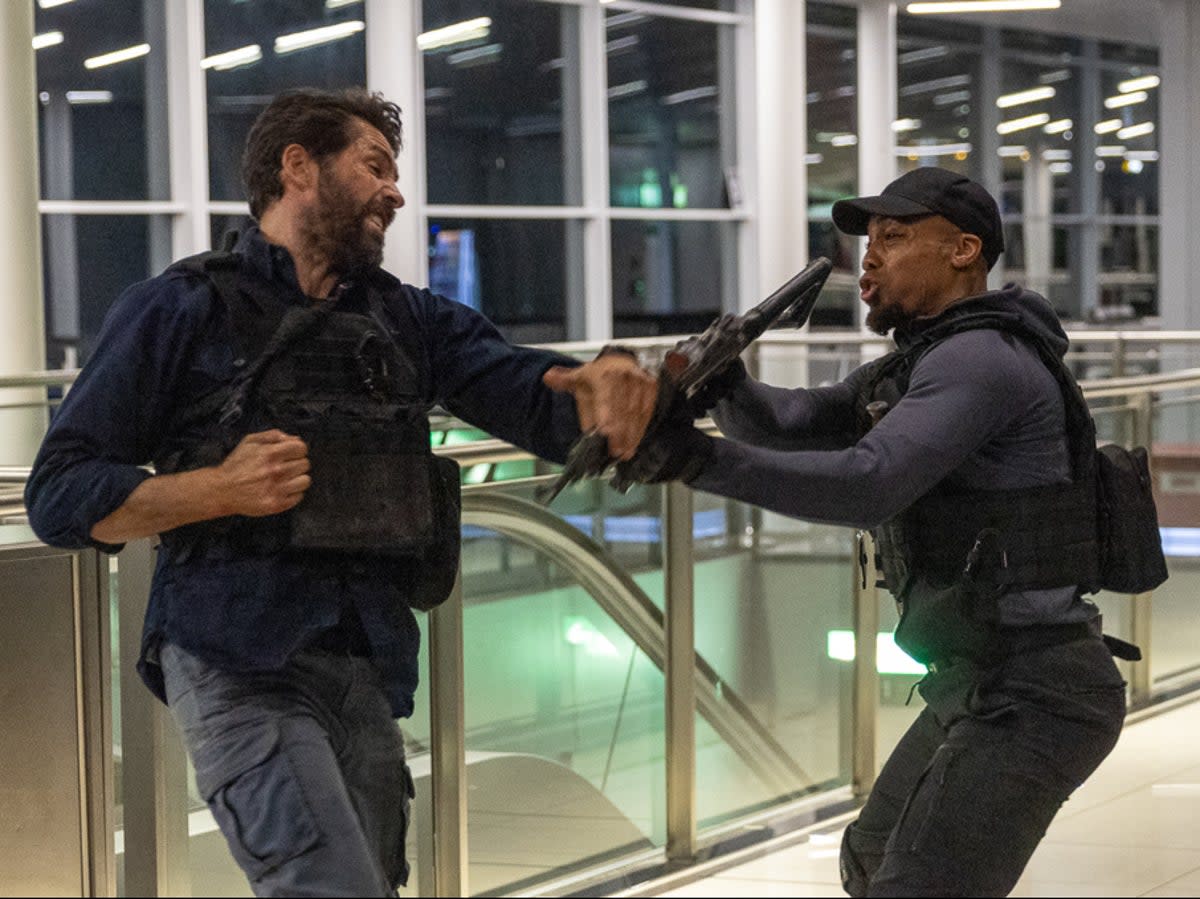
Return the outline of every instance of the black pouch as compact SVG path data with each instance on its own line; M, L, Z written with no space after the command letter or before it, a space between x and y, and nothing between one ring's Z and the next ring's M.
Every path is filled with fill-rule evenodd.
M431 455L430 472L431 476L435 523L432 542L422 555L409 595L409 606L422 611L429 611L446 600L452 591L458 573L461 551L461 479L459 465L451 459Z
M1095 453L1098 508L1098 535L1100 562L1100 587L1116 592L1140 593L1152 590L1167 579L1168 573L1162 547L1146 448L1140 447L1130 450L1110 444L1099 447Z
M996 597L994 591L983 591L966 580L945 586L937 586L913 577L897 597L900 619L894 634L895 643L916 661L926 665L954 657L973 659L985 659L994 649L993 623Z

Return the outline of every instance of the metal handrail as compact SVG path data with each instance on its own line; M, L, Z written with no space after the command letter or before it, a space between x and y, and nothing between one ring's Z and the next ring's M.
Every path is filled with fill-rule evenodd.
M497 491L475 490L463 493L462 523L483 527L525 542L567 570L658 669L665 669L666 645L664 614L624 569L601 547L551 511L524 499ZM696 653L694 670L698 710L725 741L768 786L784 794L811 787L814 782L752 713L746 704L702 656Z

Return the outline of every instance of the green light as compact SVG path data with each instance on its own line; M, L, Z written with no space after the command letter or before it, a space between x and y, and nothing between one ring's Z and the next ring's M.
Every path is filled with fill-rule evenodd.
M470 484L478 484L486 482L491 468L491 463L479 463L469 467L464 473L462 479L463 483Z
M662 206L662 188L655 169L644 169L643 174L643 181L639 189L639 206L656 208Z
M927 673L925 666L918 663L897 646L891 632L877 633L876 654L876 669L879 674L907 675L912 674L923 675ZM847 630L832 630L827 633L827 654L829 658L841 661L853 661L856 656L856 650L853 631Z
M582 647L588 654L598 656L615 657L619 654L611 641L597 630L587 618L574 617L566 619L567 628L563 638L571 645Z

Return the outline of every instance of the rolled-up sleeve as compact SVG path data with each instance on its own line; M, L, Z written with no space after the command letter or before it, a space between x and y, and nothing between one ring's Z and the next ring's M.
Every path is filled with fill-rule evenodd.
M120 297L107 316L95 350L56 412L36 457L24 496L31 525L38 537L48 544L68 548L94 547L113 553L121 548L94 540L90 533L94 525L119 508L150 473L141 467L152 460L178 409L180 385L197 338L211 323L213 305L209 289L201 281L168 275L133 286Z

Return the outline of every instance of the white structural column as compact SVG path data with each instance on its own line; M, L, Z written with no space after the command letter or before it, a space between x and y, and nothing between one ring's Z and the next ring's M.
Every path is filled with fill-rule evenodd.
M4 74L0 84L0 172L0 254L0 271L4 272L4 290L0 302L0 376L42 370L45 366L43 294L41 271L40 222L38 212L38 155L35 66L32 39L34 32L33 4L28 2L0 2L0 56L4 61ZM35 388L0 389L0 464L21 465L31 463L45 428L44 390ZM9 409L3 407L23 403L38 403L38 407Z
M398 159L400 190L406 200L406 207L400 210L389 232L385 249L384 267L404 281L416 285L425 285L428 280L428 260L425 221L426 189L425 175L424 104L423 59L417 48L416 39L420 29L420 0L367 0L365 10L367 27L366 38L367 85L401 107L403 118L404 146Z
M1200 193L1194 175L1200 169L1200 4L1189 0L1161 0L1162 17L1161 58L1162 75L1160 169L1161 220L1160 247L1160 308L1163 329L1191 329L1200 327L1200 303L1196 302L1200 287Z
M861 196L877 194L897 176L897 162L893 125L897 115L898 75L896 46L897 34L897 10L895 0L864 0L859 7L857 53L857 90L859 178L858 191ZM866 307L858 303L859 322L865 317Z
M808 190L805 158L807 150L806 57L806 3L801 0L758 0L755 9L755 52L754 91L742 95L756 98L758 170L757 185L748 185L757 208L758 278L759 292L765 294L786 282L807 262L808 234ZM742 295L742 307L749 308L761 298L755 295Z

